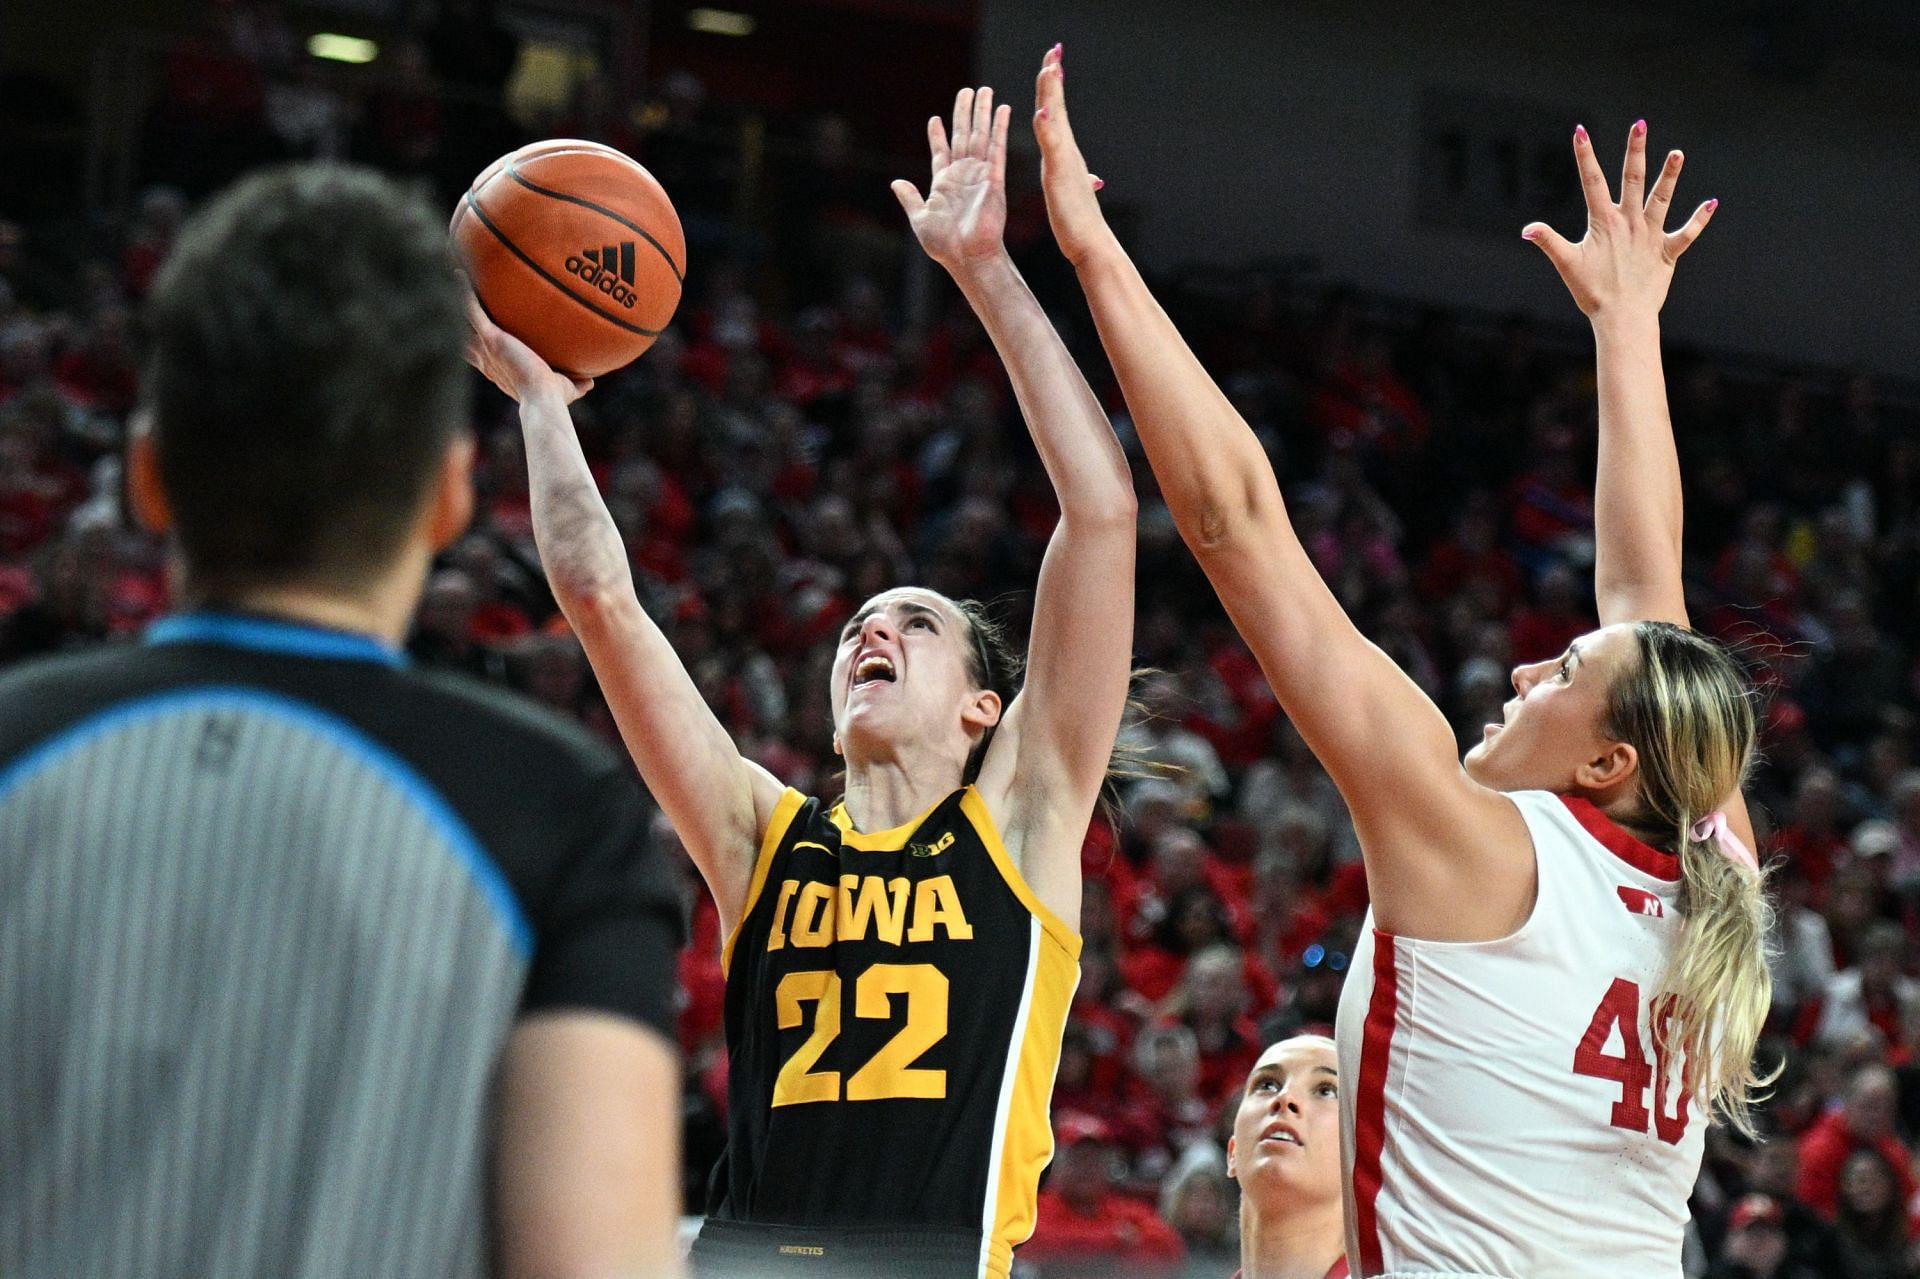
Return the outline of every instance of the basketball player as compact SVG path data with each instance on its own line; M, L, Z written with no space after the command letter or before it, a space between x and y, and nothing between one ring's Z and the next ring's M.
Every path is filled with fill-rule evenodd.
M1241 1268L1235 1279L1345 1279L1349 1272L1344 1250L1343 1180L1340 1160L1339 1073L1335 1042L1322 1036L1303 1034L1269 1046L1249 1073L1227 1147L1227 1173L1240 1183Z
M670 1002L679 908L646 838L644 801L625 763L581 729L468 680L409 669L401 646L434 553L462 531L473 505L462 292L439 221L388 181L363 170L315 166L274 169L241 182L189 223L150 294L145 398L152 426L129 446L129 488L137 515L172 538L177 612L132 645L17 668L0 687L0 1274L166 1277L674 1274L679 1082Z
M763 1273L785 1262L813 1274L1003 1275L1032 1227L1038 1176L1052 1154L1047 1105L1077 968L1081 841L1109 765L1130 678L1135 503L1127 465L1103 412L1002 246L1007 109L969 88L957 95L951 132L929 121L933 179L925 199L906 181L893 186L923 247L955 278L1000 352L1062 509L1037 584L1026 675L976 606L908 586L869 599L841 630L830 677L836 748L846 761L845 799L836 805L786 788L738 751L635 596L625 552L572 432L559 377L475 311L476 359L522 405L536 537L554 592L583 642L635 761L715 895L724 937L730 1135L694 1260L705 1274Z
M1671 235L1662 228L1680 165L1672 159L1646 194L1643 128L1634 131L1620 205L1611 202L1583 132L1576 142L1590 215L1589 235L1576 247L1535 228L1594 322L1600 361L1598 629L1555 657L1513 671L1514 697L1460 766L1444 716L1346 617L1299 543L1261 446L1188 350L1103 221L1068 126L1057 63L1042 70L1040 131L1053 230L1078 274L1170 510L1290 716L1346 797L1364 853L1374 918L1357 948L1338 1023L1350 1181L1348 1256L1362 1275L1678 1276L1687 1205L1711 1112L1746 1126L1754 1042L1769 1001L1762 942L1768 918L1740 787L1754 744L1750 686L1728 653L1687 629L1680 579L1680 490L1659 365L1657 318L1676 259L1707 223L1709 205Z

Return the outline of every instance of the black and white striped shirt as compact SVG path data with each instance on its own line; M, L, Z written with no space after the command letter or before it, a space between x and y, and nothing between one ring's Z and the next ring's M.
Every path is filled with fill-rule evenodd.
M644 804L626 763L580 729L464 679L410 670L399 655L369 638L248 616L196 613L157 624L144 643L22 667L0 680L0 1276L456 1276L485 1270L485 1188L493 1074L514 1018L539 1007L576 1006L629 1016L668 1034L679 915L666 872L646 850Z

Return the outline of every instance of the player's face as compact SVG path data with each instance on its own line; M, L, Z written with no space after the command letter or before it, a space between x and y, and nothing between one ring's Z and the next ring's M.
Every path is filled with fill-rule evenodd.
M1574 790L1576 772L1582 765L1603 755L1613 743L1602 730L1606 700L1614 679L1638 660L1638 643L1629 625L1615 625L1583 635L1554 659L1515 668L1511 677L1516 694L1504 704L1502 722L1483 726L1483 739L1468 752L1463 763L1469 775L1484 785L1503 791L1541 789L1564 793Z
M1342 1192L1339 1127L1339 1091L1336 1053L1329 1042L1313 1036L1282 1041L1266 1050L1250 1074L1236 1115L1228 1152L1228 1172L1241 1183L1242 1191L1267 1211L1285 1211L1289 1205L1337 1200Z
M896 588L873 597L843 626L833 664L831 695L835 726L843 751L851 756L931 730L965 733L969 715L977 715L980 690L975 686L969 664L973 638L970 624L943 595L919 588Z

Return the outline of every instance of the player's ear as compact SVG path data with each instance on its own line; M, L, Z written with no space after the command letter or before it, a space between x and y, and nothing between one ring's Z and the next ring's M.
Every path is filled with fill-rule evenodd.
M437 553L447 548L464 533L471 521L474 509L473 472L476 450L475 439L471 433L462 431L451 441L444 454L435 477L426 515L426 533L432 550Z
M1624 742L1611 742L1602 752L1585 762L1576 770L1575 781L1583 790L1594 791L1615 790L1632 781L1637 774L1637 751L1631 744Z
M157 447L153 436L151 413L143 407L133 413L126 463L125 484L129 508L142 529L157 536L169 533L174 519L161 481Z
M1237 1141L1235 1135L1230 1135L1227 1143L1226 1154L1226 1174L1231 1179L1237 1180Z
M1000 694L990 689L980 689L971 693L963 711L963 720L967 725L985 730L998 724L1003 710Z

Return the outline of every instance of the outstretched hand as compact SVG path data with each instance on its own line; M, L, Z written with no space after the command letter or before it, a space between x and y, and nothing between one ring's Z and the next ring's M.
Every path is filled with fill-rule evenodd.
M973 261L1001 254L1006 220L1005 167L1010 107L994 108L992 88L961 89L955 99L951 137L938 116L929 118L927 129L932 165L930 186L924 200L913 183L897 179L890 187L908 215L912 229L929 256L954 271Z
M466 359L508 396L521 403L543 391L550 391L559 396L563 404L571 404L595 385L591 379L576 379L555 371L523 342L494 323L469 289L467 300L469 335L466 347Z
M1034 126L1042 157L1042 181L1051 226L1061 253L1077 266L1100 247L1113 239L1095 194L1105 183L1091 173L1074 137L1065 108L1063 46L1055 45L1044 57L1036 82L1036 107Z
M1587 233L1579 243L1570 242L1542 222L1530 223L1520 234L1543 249L1584 313L1595 318L1605 309L1633 309L1657 315L1668 294L1675 263L1705 228L1719 201L1708 200L1676 231L1666 232L1665 223L1683 161L1681 151L1670 151L1650 193L1645 193L1647 125L1643 119L1631 129L1619 201L1614 201L1585 129L1577 126L1573 143L1589 217Z

